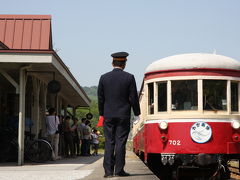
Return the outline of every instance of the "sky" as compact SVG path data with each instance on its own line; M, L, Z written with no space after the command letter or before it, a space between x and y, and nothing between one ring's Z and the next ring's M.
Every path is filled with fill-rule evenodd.
M112 70L111 64L112 60L110 55L115 52L124 51L129 53L126 71L135 75L138 88L140 88L144 75L145 70L149 64L164 57L186 53L215 53L231 57L240 61L240 0L37 0L0 0L0 14L48 14L52 15L53 47L81 85L82 86L91 86L98 85L100 75Z

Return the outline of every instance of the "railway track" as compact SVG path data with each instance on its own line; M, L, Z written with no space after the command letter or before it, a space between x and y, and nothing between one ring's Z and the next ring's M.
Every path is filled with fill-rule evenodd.
M230 161L228 165L229 169L231 172L231 178L238 179L240 179L239 163L237 160L234 160Z
M240 176L239 163L237 160L233 160L228 163L228 167L231 173L231 180L240 180ZM153 170L154 174L160 178L159 176L160 174L159 175L159 171L156 170L150 169Z

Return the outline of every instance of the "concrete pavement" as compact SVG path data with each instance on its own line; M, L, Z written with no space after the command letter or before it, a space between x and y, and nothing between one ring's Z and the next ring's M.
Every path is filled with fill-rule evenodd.
M155 180L159 180L147 167L133 152L129 151L127 151L126 158L126 162L125 171L131 174L131 176L125 177L114 177L110 179L114 180ZM94 162L95 167L93 172L88 176L83 179L86 180L97 180L106 179L102 177L105 175L104 174L104 170L102 165L103 161L103 158L102 158L95 163ZM88 167L87 166L82 169L88 169Z
M92 156L90 157L65 158L61 160L53 161L43 164L31 163L27 163L23 166L16 166L16 163L10 163L0 164L0 180L70 180L83 179L87 176L92 173L94 169L91 168L87 170L81 170L82 167L88 166L94 164L97 160L101 159L102 156Z
M0 180L81 180L79 179L94 180L103 179L104 171L102 166L103 154L98 156L84 157L78 157L73 159L69 158L56 161L51 161L47 163L43 164L31 163L27 163L23 166L16 166L16 164L10 163L4 164L0 164ZM125 170L133 175L129 177L117 177L111 178L115 180L120 179L135 179L142 180L140 179L156 180L158 179L132 152L128 151L126 161L126 166Z

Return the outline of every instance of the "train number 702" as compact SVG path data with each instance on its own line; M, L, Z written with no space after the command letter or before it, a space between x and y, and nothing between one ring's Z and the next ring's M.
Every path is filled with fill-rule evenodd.
M170 145L179 146L181 145L181 141L179 140L169 140L169 143Z

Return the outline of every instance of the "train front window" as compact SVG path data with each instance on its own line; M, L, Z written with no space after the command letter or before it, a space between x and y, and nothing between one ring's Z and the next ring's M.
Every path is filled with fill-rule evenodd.
M158 83L158 111L161 112L167 111L167 82L162 82Z
M227 86L227 81L225 80L203 80L203 109L206 110L216 111L219 110L227 110L226 90Z
M153 83L149 83L148 86L148 110L149 114L154 114L154 84Z
M236 82L231 82L231 111L238 111L238 83Z
M180 80L178 81L172 81L172 110L196 110L198 109L197 105L198 106L197 84L197 80Z

